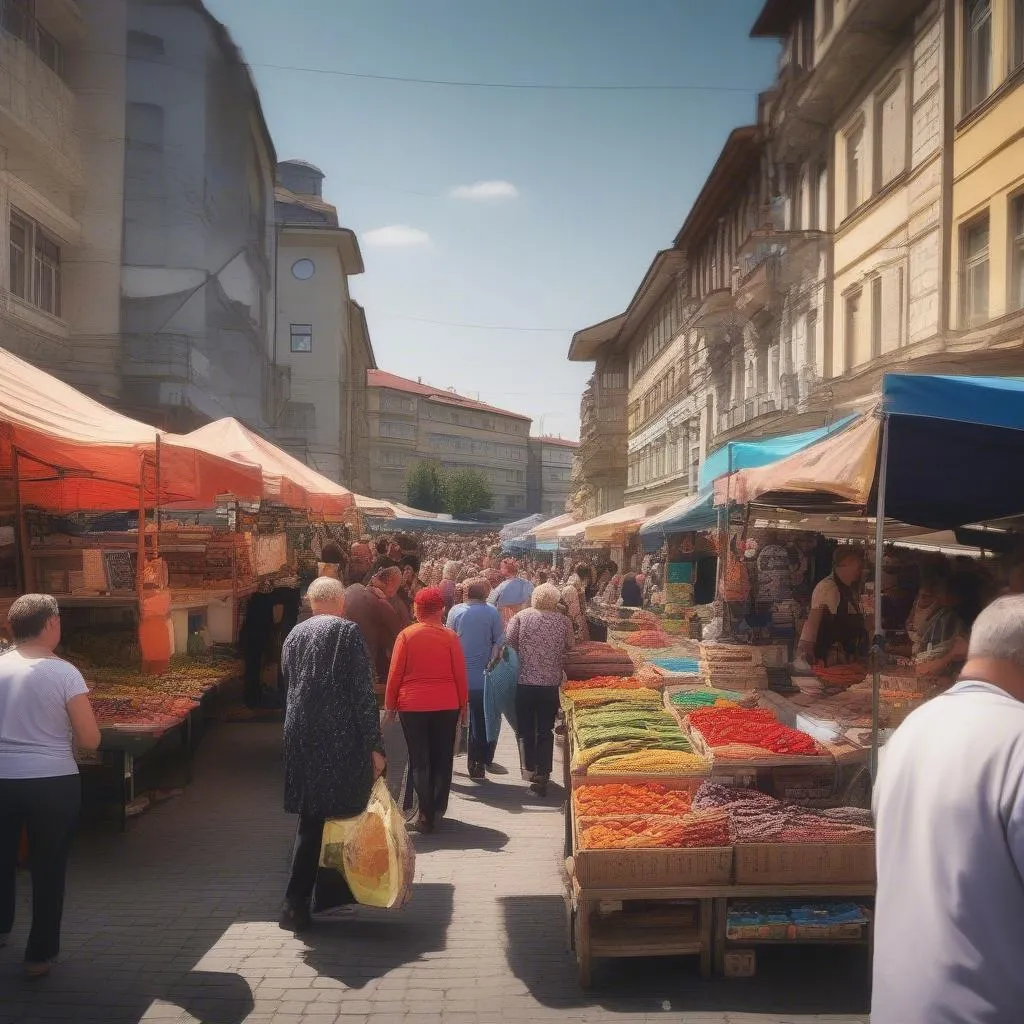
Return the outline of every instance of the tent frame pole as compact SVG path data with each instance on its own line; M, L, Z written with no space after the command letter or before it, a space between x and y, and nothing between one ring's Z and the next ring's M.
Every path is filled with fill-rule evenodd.
M882 669L885 657L885 641L882 618L882 590L881 586L883 566L889 444L889 418L884 412L881 417L881 432L876 517L874 581L874 632L871 653L873 684L872 689L870 771L872 782L877 778L879 754L880 688Z

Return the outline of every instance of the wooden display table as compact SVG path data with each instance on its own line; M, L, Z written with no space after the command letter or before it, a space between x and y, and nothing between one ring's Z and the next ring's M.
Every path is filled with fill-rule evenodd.
M573 877L568 885L567 902L570 945L576 955L580 985L586 989L591 985L593 958L699 955L702 978L723 973L726 950L731 947L749 947L761 944L788 945L870 945L872 932L870 923L861 939L727 939L728 904L732 900L799 900L874 897L875 884L711 885L704 886L606 887L582 887ZM697 911L697 924L689 928L653 928L614 919L614 914L602 922L597 912L600 905L631 902L679 904L683 902L695 904Z

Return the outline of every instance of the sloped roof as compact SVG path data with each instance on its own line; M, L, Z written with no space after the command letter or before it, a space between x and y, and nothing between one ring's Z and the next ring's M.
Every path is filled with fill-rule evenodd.
M370 369L367 373L367 387L380 387L415 395L434 401L476 411L486 412L531 422L531 417L518 413L496 407L464 397L455 392L410 380L382 370Z

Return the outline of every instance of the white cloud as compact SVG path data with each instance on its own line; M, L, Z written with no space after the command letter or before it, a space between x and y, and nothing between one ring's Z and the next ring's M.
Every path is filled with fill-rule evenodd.
M461 185L453 188L449 194L450 198L475 202L483 202L514 199L518 198L520 194L515 185L510 182L502 180L492 180L490 181L481 181L468 185Z
M363 241L370 246L393 248L404 248L428 245L430 241L429 235L423 230L403 224L396 224L382 227L365 232L362 237Z

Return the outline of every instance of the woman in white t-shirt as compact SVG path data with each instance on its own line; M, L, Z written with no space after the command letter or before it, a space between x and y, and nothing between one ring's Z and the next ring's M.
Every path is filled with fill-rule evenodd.
M16 646L0 656L0 945L5 945L14 922L17 855L22 828L27 829L33 897L32 923L25 954L24 971L30 979L46 975L59 951L67 858L80 809L81 787L73 746L92 751L100 745L100 732L89 700L87 685L78 669L53 655L61 637L58 602L50 595L30 594L18 598L10 608L7 621Z

